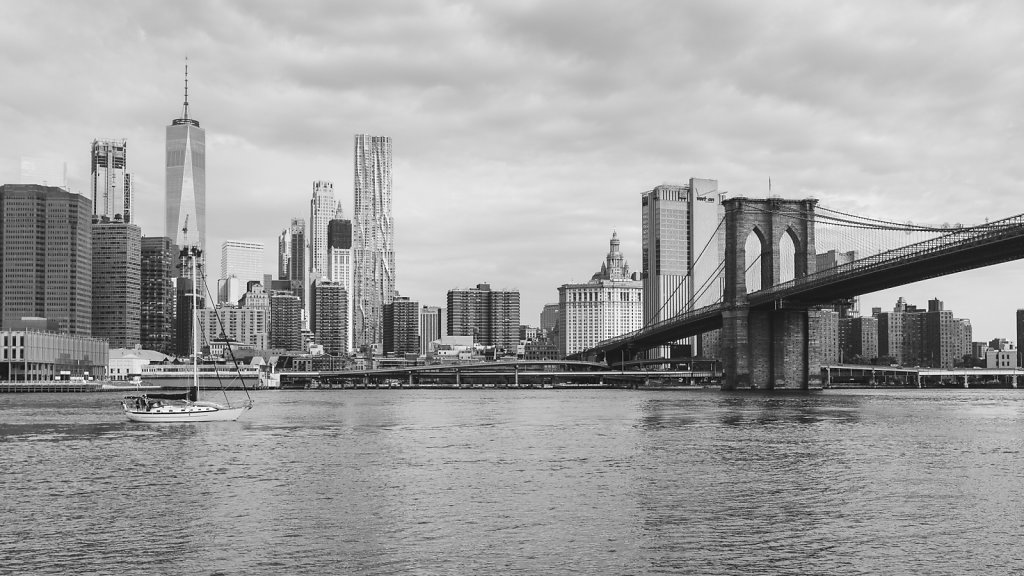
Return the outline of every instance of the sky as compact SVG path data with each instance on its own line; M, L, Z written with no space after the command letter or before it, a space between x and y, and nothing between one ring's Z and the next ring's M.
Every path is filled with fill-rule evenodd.
M207 240L211 271L219 271L219 247L224 240L263 242L268 273L276 272L276 238L294 216L308 219L313 180L328 180L351 218L354 134L392 137L397 289L422 305L444 305L448 290L484 284L521 291L521 323L538 326L542 305L558 301L558 285L585 281L600 268L615 230L632 269L640 271L641 193L661 184L711 177L732 196L765 197L770 193L785 198L816 198L823 207L889 220L970 225L1023 213L1024 4L1018 2L728 1L497 0L488 2L295 0L111 1L0 0L0 183L18 183L22 156L66 161L71 191L89 195L89 148L93 139L125 138L135 189L135 219L148 237L164 235L164 128L182 112L184 61L189 58L189 112L207 132ZM934 297L974 326L974 340L1015 339L1014 313L1024 306L1024 262L1018 261L865 295L860 308L891 310L899 296L923 308Z

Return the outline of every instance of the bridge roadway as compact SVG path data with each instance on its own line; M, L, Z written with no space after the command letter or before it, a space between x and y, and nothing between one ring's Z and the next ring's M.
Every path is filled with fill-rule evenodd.
M670 370L613 369L604 364L566 360L550 361L526 361L398 367L379 369L314 372L278 372L281 388L362 387L462 387L496 386L501 387L630 387L653 384L691 384L721 379L721 372L713 370Z
M1024 214L976 227L955 229L939 237L847 263L748 294L747 300L751 309L805 308L849 299L856 296L923 280L1024 258ZM644 350L722 327L722 314L726 307L722 302L687 312L636 331L601 342L592 348L569 356L574 359L594 358L614 350Z

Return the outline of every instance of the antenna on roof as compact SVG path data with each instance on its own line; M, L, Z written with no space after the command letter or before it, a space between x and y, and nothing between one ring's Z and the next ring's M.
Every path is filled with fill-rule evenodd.
M186 55L185 60L185 66L184 89L183 119L189 119L188 112L188 58Z

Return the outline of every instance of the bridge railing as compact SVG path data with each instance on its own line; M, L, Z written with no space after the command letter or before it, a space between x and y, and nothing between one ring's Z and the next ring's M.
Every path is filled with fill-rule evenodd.
M1006 236L1024 234L1024 214L977 226L952 229L949 233L927 240L891 250L826 269L752 293L747 298L753 302L762 302L777 299L778 295L794 291L798 288L805 289L812 288L834 281L836 277L851 276L871 270L882 270L903 264L909 260L921 258L959 246L963 247L980 245L1004 239Z

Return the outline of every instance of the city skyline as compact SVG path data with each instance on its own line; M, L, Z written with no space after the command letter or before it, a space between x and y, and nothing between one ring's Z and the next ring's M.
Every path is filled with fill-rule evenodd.
M309 13L227 2L216 6L125 6L122 19L108 20L90 6L15 4L0 26L6 47L0 70L16 89L0 96L0 122L17 136L0 143L0 184L18 183L21 158L55 158L67 163L70 190L89 197L88 146L99 137L129 141L134 202L132 219L148 237L164 235L164 126L181 111L182 60L189 56L190 104L207 133L207 248L232 240L271 244L293 217L307 217L309 181L331 180L347 213L352 207L352 134L387 134L394 142L394 221L399 293L425 305L442 306L446 291L485 282L523 294L522 322L536 325L543 305L557 301L557 287L590 277L595 247L617 230L626 260L640 264L640 193L663 183L683 184L691 177L717 179L720 191L752 197L777 195L789 198L817 197L826 206L874 217L913 222L975 224L1024 212L1024 169L1014 157L1024 137L1015 113L1023 89L1019 6L955 3L939 7L901 6L880 14L857 3L823 5L797 2L760 6L702 3L626 6L565 2L532 6L506 3L475 7L446 3L387 8L325 5ZM916 303L938 298L974 325L975 339L1015 338L1014 311L1024 306L1016 286L1024 275L1020 261L862 296L860 310L891 309L899 296ZM43 21L69 32L40 47L29 33ZM118 61L118 74L99 77L89 72L91 61ZM405 47L403 42L434 46L432 53ZM209 271L219 269L214 250L207 250ZM230 41L217 32L228 22L233 30Z

